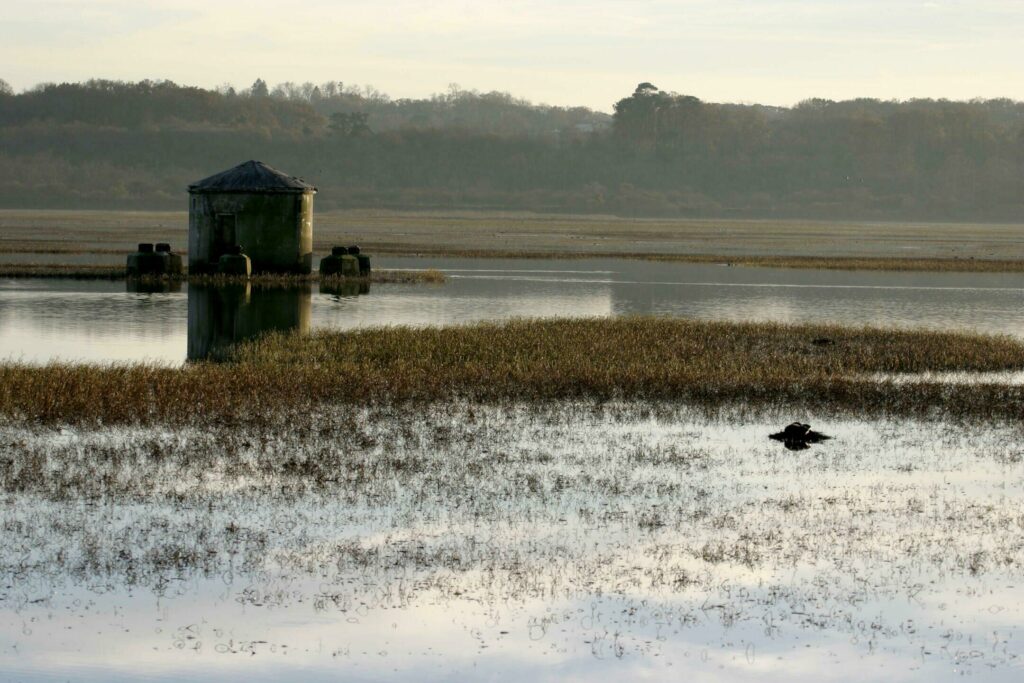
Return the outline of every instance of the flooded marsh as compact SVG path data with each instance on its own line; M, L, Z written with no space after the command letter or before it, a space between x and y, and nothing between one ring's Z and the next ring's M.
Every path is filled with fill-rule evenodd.
M295 307L308 307L310 330L347 330L390 325L441 326L515 318L604 317L650 315L718 321L833 324L1008 334L1024 338L1024 275L1012 273L968 273L854 272L728 267L724 265L668 263L619 259L561 260L405 258L381 256L374 268L416 276L432 268L443 273L445 284L372 282L369 292L311 284ZM53 361L156 361L177 364L186 360L190 343L188 287L141 288L114 281L51 279L0 279L0 356L37 364ZM247 300L253 309L262 306L258 286Z
M819 413L800 415L835 438L796 454L767 438L792 414L761 411L696 412L673 402L563 402L541 405L512 402L324 410L297 424L236 429L211 427L103 428L9 425L0 432L0 483L4 497L0 567L0 668L30 680L64 677L106 681L130 675L252 681L300 666L311 681L335 678L445 680L462 677L620 680L624 676L686 676L740 680L842 680L853 666L868 680L951 679L965 673L1013 681L1024 646L1018 630L1024 562L1020 429L1015 423L968 430L939 421L850 420Z
M355 243L381 253L491 256L532 254L571 258L581 255L597 258L626 254L684 259L705 257L756 261L764 265L801 261L785 255L800 255L821 261L908 262L954 267L987 269L991 264L976 264L971 261L995 261L1001 267L1019 271L1024 249L1019 223L906 222L712 219L650 219L503 211L404 211L358 210L317 211L314 248L321 253L340 243ZM0 254L29 253L124 253L140 241L186 243L188 214L168 211L0 210Z
M237 314L237 293L218 290L205 301L209 308L189 311L216 323L201 340L214 346L195 350L197 358L206 358L228 337L248 339L220 351L223 362L202 361L178 367L155 364L0 364L0 416L46 423L151 424L229 421L237 425L256 424L333 405L357 406L377 402L458 400L668 399L708 408L733 405L804 407L864 414L915 415L940 414L952 419L1018 416L1024 401L1023 387L986 384L919 383L912 385L868 378L871 373L980 372L1024 369L1024 345L1014 337L813 325L713 322L639 316L603 319L520 320L445 327L382 327L343 332L300 333L304 309L290 305L291 290L272 290L264 300L276 304L259 316Z
M1023 386L1005 380L1024 369L1023 280L1016 274L777 272L762 269L652 262L395 259L389 268L440 268L446 284L373 283L373 288L207 282L138 290L107 281L7 280L0 288L0 538L0 678L21 681L238 680L582 680L676 679L784 681L957 679L1014 680L1019 677L1024 569ZM829 440L771 440L795 420Z

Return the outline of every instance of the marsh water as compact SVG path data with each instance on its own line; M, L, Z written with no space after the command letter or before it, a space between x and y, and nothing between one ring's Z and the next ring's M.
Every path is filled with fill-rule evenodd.
M703 414L672 405L561 403L381 408L325 412L283 427L246 430L197 425L177 429L5 427L0 432L5 503L0 514L0 679L21 681L482 680L954 680L1019 680L1024 649L1024 559L1020 428L1011 426L966 431L937 422L850 421L812 414L808 419L835 438L796 454L765 437L786 415Z
M0 681L230 681L679 680L765 681L1020 680L1024 647L1024 452L1020 425L855 419L738 408L709 414L674 403L571 403L473 405L454 403L331 409L241 428L216 424L153 427L45 426L11 419L0 430ZM377 268L440 268L447 283L337 288L182 287L133 292L123 283L16 279L0 282L0 356L31 361L213 358L265 330L345 329L380 324L432 325L525 316L677 315L716 319L839 322L1024 334L1024 275L823 272L603 260L378 259ZM767 437L796 418L834 438L795 452Z
M1024 336L1024 274L877 272L858 272L734 267L724 264L679 264L615 259L539 260L376 258L377 269L440 269L449 277L443 285L374 284L366 291L356 287L323 292L316 286L285 291L255 288L224 292L184 286L173 291L133 291L123 282L52 280L0 280L0 357L40 363L55 359L101 361L146 359L175 363L258 333L260 329L348 328L390 324L435 325L528 316L602 316L649 314L716 319L887 325L981 331Z

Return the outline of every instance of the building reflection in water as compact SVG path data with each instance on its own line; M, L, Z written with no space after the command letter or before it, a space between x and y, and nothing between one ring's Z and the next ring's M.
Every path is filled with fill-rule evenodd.
M319 289L319 293L339 297L354 297L359 295L368 294L370 290L370 283L364 280L341 280L336 282L321 282Z
M188 360L226 360L236 345L270 331L298 331L303 334L309 331L311 314L311 290L310 286L253 288L250 283L221 286L188 284Z
M179 293L182 289L183 281L176 279L152 278L137 279L129 277L126 281L126 291L130 293L148 294L167 293Z

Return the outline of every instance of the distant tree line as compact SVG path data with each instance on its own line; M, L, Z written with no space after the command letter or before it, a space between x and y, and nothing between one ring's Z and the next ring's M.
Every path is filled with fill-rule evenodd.
M0 79L0 207L182 208L186 184L253 157L317 183L319 207L455 208L607 213L634 216L711 216L1024 221L1024 103L1006 99L961 101L806 100L791 108L709 103L643 83L615 104L613 116L583 108L535 105L503 93L481 93L452 87L445 93L421 100L394 100L375 90L336 83L267 85L262 79L242 91L226 86L210 90L160 81L45 84L17 94Z

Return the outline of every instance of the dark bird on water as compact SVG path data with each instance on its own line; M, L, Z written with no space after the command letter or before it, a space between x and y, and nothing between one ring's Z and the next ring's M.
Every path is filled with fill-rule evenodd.
M768 435L770 439L783 442L784 446L790 450L803 450L809 448L811 444L819 443L832 438L822 433L811 430L810 425L799 422L794 422L784 428L783 431Z

